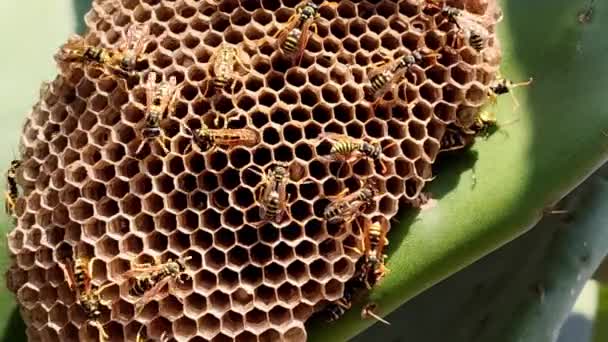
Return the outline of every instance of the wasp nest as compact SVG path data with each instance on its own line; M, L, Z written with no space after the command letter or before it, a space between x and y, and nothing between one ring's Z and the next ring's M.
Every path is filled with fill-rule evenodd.
M275 35L293 15L300 0L222 0L217 2L186 0L124 0L97 5L85 18L89 29L84 37L87 45L115 48L123 42L127 29L134 24L148 25L150 37L144 52L148 65L140 72L126 77L76 62L61 70L26 119L22 140L23 150L16 180L21 190L15 207L16 227L8 236L13 262L8 274L9 288L16 293L31 341L97 340L97 330L91 329L61 267L65 260L90 257L92 284L110 284L101 295L112 304L102 308L99 320L111 340L134 340L143 325L148 338L170 337L178 340L297 341L306 340L305 321L318 309L343 297L346 283L356 274L360 233L355 225L328 224L322 215L332 196L347 188L355 192L370 176L375 179L379 196L360 213L370 218L395 216L401 207L420 205L423 186L432 179L431 166L442 148L441 143L448 125L455 125L458 111L479 109L487 99L488 86L495 79L500 54L493 27L501 16L493 0L449 1L449 5L489 18L487 46L480 52L459 40L463 33L438 9L421 0L341 1L333 7L323 3L299 65L277 48ZM139 313L122 275L136 263L152 262L156 256L163 260L185 258L185 278L144 305ZM145 75L152 70L167 80L174 75L179 88L174 113L164 118L159 126L170 141L167 154L156 144L146 144L139 152L146 115ZM282 222L261 224L258 197L264 172L281 160L299 169L286 185L288 214ZM426 56L374 106L362 85L372 65L386 58L393 60L413 51L421 51ZM222 147L209 151L188 148L193 142L188 130L227 122L227 128L251 128L260 135L258 145ZM378 141L383 148L382 164L365 158L350 164L331 162L321 157L329 155L332 141L320 138L325 132ZM217 49L226 45L239 47L246 70L234 85L211 96L207 90L212 73L209 63Z

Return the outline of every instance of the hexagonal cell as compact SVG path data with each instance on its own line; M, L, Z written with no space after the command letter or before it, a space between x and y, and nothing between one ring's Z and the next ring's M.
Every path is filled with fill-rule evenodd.
M205 267L215 270L219 270L226 265L226 257L225 253L217 249L213 248L206 251L204 259L205 261Z
M214 290L217 286L217 278L215 274L209 271L205 270L201 270L195 275L194 280L194 287L198 290L202 291L204 294L209 293Z
M290 310L284 307L280 306L274 306L268 313L269 319L271 323L272 324L278 326L283 325L287 323L292 319Z
M168 237L158 232L154 232L150 234L149 234L144 241L145 245L146 245L146 249L149 249L158 253L164 252L167 248L168 244Z
M270 247L262 243L258 243L252 247L250 251L250 256L253 264L258 264L259 266L263 266L269 262L272 258L272 252Z
M221 324L222 330L227 332L233 335L235 335L242 331L244 327L243 320L243 316L240 314L233 311L227 311L222 317Z
M93 205L83 200L77 200L69 209L69 214L72 220L77 221L83 221L93 216L94 212Z
M197 317L201 315L206 310L207 306L206 298L200 294L196 293L193 293L184 299L184 313L191 317Z
M215 335L218 330L219 332L220 326L220 320L215 316L211 314L207 314L198 319L199 332L200 330L203 334L207 334L210 338Z
M186 338L191 337L195 335L197 331L197 323L194 321L186 317L181 317L173 322L174 331L177 338Z
M219 314L223 313L229 310L230 304L230 297L226 294L218 290L212 293L208 298L208 310Z

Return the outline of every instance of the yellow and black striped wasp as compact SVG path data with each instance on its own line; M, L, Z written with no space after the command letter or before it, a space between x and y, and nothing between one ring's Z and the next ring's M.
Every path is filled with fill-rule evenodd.
M19 196L19 190L17 182L17 172L21 164L21 160L12 160L6 175L6 185L7 189L5 192L5 211L10 217L16 218L15 212L15 208L17 200Z
M234 90L238 80L243 78L246 73L250 71L250 67L244 61L243 52L240 48L223 43L223 44L219 46L209 61L209 73L213 77L211 81L205 84L208 86L202 91L203 95L207 93L207 89L210 83L213 90L218 90L223 89L230 83L231 95L234 95Z
M436 7L440 10L442 14L462 32L461 38L470 46L477 51L480 52L485 48L490 37L490 33L486 27L489 25L488 20L485 16L475 15L465 10L447 5L445 1L444 1L441 7L435 0L426 0L428 6Z
M378 192L375 181L368 179L358 190L348 194L349 189L347 188L337 195L327 197L331 201L324 210L323 215L325 219L328 223L349 223L355 219L363 211L364 207L373 202Z
M109 73L131 74L139 63L145 59L142 56L149 38L149 30L148 26L133 25L128 28L124 42L116 49L91 46L87 44L82 36L76 35L71 36L55 56L55 59L60 65L64 63L76 63L93 64L103 68Z
M145 83L147 105L146 106L146 113L144 126L142 132L143 139L140 145L136 151L136 155L140 152L146 142L157 141L165 153L170 153L165 144L169 139L165 136L160 126L161 121L165 116L165 114L170 115L174 112L177 96L179 92L176 77L171 76L168 81L163 81L156 83L157 74L154 72L150 72Z
M257 198L260 206L260 216L262 219L260 225L270 222L280 223L287 212L287 205L288 201L287 194L287 185L291 179L291 171L293 170L298 173L298 178L305 171L297 164L290 164L287 162L275 162L265 174L251 169L250 170L261 175L262 179Z
M186 262L192 258L188 257L175 260L170 259L166 262L162 263L156 260L154 264L135 264L131 269L122 275L130 281L129 294L135 297L140 297L136 304L136 310L139 312L143 306L151 300L169 283L169 292L175 286L175 282L182 282L181 276L186 270Z
M91 260L87 258L76 258L75 261L68 260L66 265L61 265L66 276L69 287L76 292L78 302L84 312L88 322L98 329L100 342L107 340L108 336L99 320L101 316L101 311L102 307L109 307L112 301L102 299L101 294L107 287L114 285L113 283L109 283L103 286L99 287L94 286L91 282L92 266Z
M321 135L321 138L327 138L332 142L332 146L330 150L329 155L325 158L331 161L340 161L349 164L353 164L364 158L368 158L374 161L379 161L381 168L381 173L385 174L387 170L385 165L382 160L383 150L395 144L394 142L382 148L379 141L368 139L358 139L345 135L333 133L326 133ZM341 172L338 169L338 174Z
M282 29L275 33L274 37L278 39L278 43L281 50L286 54L292 56L294 64L299 65L310 36L311 31L317 34L317 27L315 21L320 15L318 10L324 6L336 7L338 3L326 1L319 5L310 1L306 1L296 7L296 11L289 19Z
M386 257L384 253L384 248L389 244L387 236L389 225L387 218L381 217L373 222L366 218L362 218L364 222L363 224L362 239L358 252L363 255L363 262L360 268L359 279L369 290L389 272L385 265L384 261Z
M411 70L413 66L421 63L425 57L436 57L440 54L428 53L423 55L420 51L416 50L397 58L386 58L372 65L371 70L367 73L365 89L368 94L372 97L374 107L383 99L385 94L393 87L396 87L400 82L404 80L407 73Z
M518 108L519 102L511 90L515 88L530 85L533 81L533 77L527 81L515 83L499 75L488 87L487 93L488 101L481 109L466 108L461 110L457 113L458 126L462 128L466 134L473 134L477 135L482 134L487 135L491 134L490 129L497 126L497 120L495 112L487 107L496 105L498 96L504 94L509 93L514 103L514 109Z
M227 128L215 129L209 128L206 124L201 121L201 128L193 130L186 126L185 129L187 133L191 136L193 141L200 150L212 152L219 147L225 147L229 148L240 145L248 146L252 146L258 143L260 138L258 134L255 130L248 128L231 129ZM191 148L192 144L189 144L185 152L186 152Z

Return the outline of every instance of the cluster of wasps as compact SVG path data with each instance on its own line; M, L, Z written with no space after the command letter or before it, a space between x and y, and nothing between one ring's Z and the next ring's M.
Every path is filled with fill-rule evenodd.
M356 274L345 291L344 297L324 309L330 320L338 319L351 305L355 290L359 288L372 289L387 273L384 250L388 243L387 233L390 227L387 219L381 218L372 221L360 215L373 202L379 193L374 179L365 179L357 191L350 192L346 189L337 195L329 197L330 201L322 214L329 224L354 224L360 227L362 239L355 251L361 255ZM61 68L76 64L97 68L110 75L129 77L140 72L140 67L146 61L145 52L150 35L148 25L133 25L128 28L124 42L115 48L91 46L80 36L72 36L54 57ZM141 132L142 142L134 153L139 154L145 145L155 143L166 153L170 152L169 138L162 132L161 121L174 114L181 88L175 76L158 81L158 75L150 70L143 84L146 96L145 118ZM166 287L173 288L186 272L186 258L140 265L135 264L123 276L129 280L129 294L137 298L137 311ZM277 48L292 59L294 65L299 65L311 34L317 34L316 20L320 17L319 11L323 6L336 7L339 3L326 1L321 4L305 1L296 7L295 12L287 22L273 37ZM276 162L266 171L256 171L262 178L257 196L260 207L260 224L273 223L280 224L288 213L287 185L291 179L289 162ZM374 108L389 90L406 81L406 75L426 58L433 58L439 55L416 50L397 58L388 58L371 66L363 86L372 99ZM99 322L102 307L108 307L110 302L102 299L102 292L114 283L97 287L91 283L91 261L84 258L77 258L64 266L70 286L74 291L88 321L99 330L99 341L105 340L108 336ZM236 85L251 71L240 48L224 43L217 47L208 64L209 80L202 86L206 95L211 87L213 95L228 88L233 95ZM485 48L490 35L484 18L435 0L421 0L425 8L438 10L454 27L459 37L454 44L467 44L480 53ZM194 146L202 152L210 153L219 148L230 148L236 146L253 146L259 142L258 132L250 128L227 128L227 119L222 127L209 128L202 120L199 129L183 128L193 138L189 148ZM344 135L328 133L320 138L330 140L333 146L324 160L352 164L364 158L380 163L382 174L387 171L382 159L384 149L378 141L366 138L358 139ZM480 134L496 124L496 118L487 111L472 113L459 113L457 123L447 131L441 145L442 152L467 146L466 136ZM6 212L15 217L15 204L19 194L16 177L21 161L14 160L7 174ZM527 85L532 81L517 83L499 77L487 88L488 103L495 103L498 95L509 93L514 87ZM367 306L362 314L383 320L373 313L373 306ZM136 340L143 341L141 329Z
M386 235L390 227L387 219L382 217L373 222L366 218L363 219L361 245L354 250L363 255L358 264L356 276L347 283L344 295L341 299L328 305L322 313L327 321L337 320L350 308L358 292L365 289L369 290L389 272L385 264L386 256L383 251L388 242ZM426 58L439 56L438 54L426 53L416 50L397 59L384 60L373 65L373 70L367 73L366 90L372 98L374 107L382 100L387 91L405 81L408 72ZM448 5L444 2L438 3L434 0L421 0L425 9L436 9L455 27L457 38L453 43L455 47L467 45L480 53L487 47L490 33L486 27L488 23L486 18ZM489 135L492 129L498 126L495 114L485 107L472 111L464 110L457 112L457 121L449 126L441 142L440 152L456 150L468 146L474 137L480 135ZM325 212L328 222L341 221L353 221L359 225L359 219L355 218L364 203L374 198L375 188L369 183L356 192L348 195L341 193L327 208ZM528 81L515 83L499 75L486 89L487 105L496 105L498 95L510 93L517 108L518 103L511 90L517 87L526 86L532 82L532 77ZM359 154L379 159L382 150L379 145L360 144ZM372 317L386 324L390 324L373 312L377 306L373 303L367 303L360 314L362 318ZM345 207L342 215L331 215L338 209ZM364 150L371 151L373 146L374 153L363 153Z
M170 259L163 263L159 259L155 259L154 263L138 264L133 264L130 270L121 275L126 279L129 294L137 299L135 305L137 313L141 312L144 305L155 297L168 286L169 291L176 287L176 283L182 283L186 268L186 262L192 257L187 257L176 260ZM99 287L92 284L92 260L85 257L78 257L74 260L68 259L61 266L66 276L69 286L76 294L77 301L81 308L88 323L97 328L100 342L107 340L108 336L100 322L103 308L110 309L112 301L102 299L102 291L116 284L109 282ZM136 342L144 342L142 331L144 326L142 325L136 337ZM169 340L166 331L161 337L161 341Z

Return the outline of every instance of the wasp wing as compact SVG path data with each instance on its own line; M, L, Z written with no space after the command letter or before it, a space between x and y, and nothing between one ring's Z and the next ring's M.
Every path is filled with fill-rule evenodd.
M162 289L168 284L172 277L168 276L162 279L155 285L146 292L136 303L136 307L139 307L138 311L146 304L152 300L153 300L156 295L161 292Z

